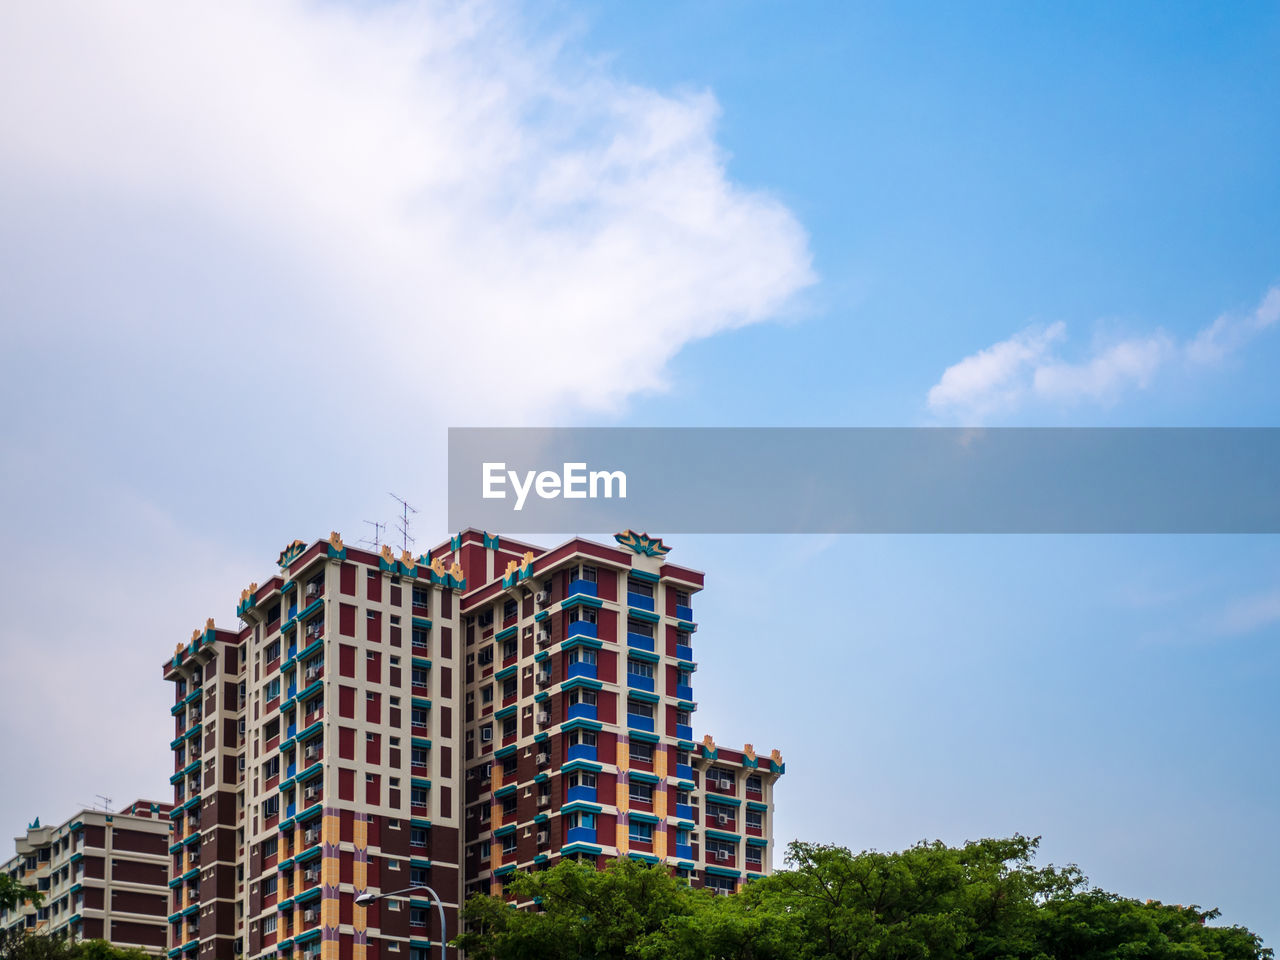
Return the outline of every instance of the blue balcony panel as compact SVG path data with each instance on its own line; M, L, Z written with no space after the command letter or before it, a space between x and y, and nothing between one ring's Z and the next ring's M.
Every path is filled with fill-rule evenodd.
M684 859L693 859L693 849L691 844L684 844L676 843L674 846L676 857Z
M692 725L676 724L676 734L677 738L685 740L692 740L693 734Z
M597 720L597 708L596 704L579 703L568 705L566 719L580 719Z
M597 802L597 789L594 787L578 785L569 787L567 794L567 801L571 802L578 800L587 801L592 803Z
M568 596L583 595L594 597L598 597L597 586L596 582L577 579L570 583L568 589Z
M677 763L675 766L675 776L679 779L688 781L692 779L692 766L688 764Z
M581 744L571 744L568 748L567 760L573 760L582 759L595 761L597 758L597 748L595 745Z
M569 623L566 637L575 637L582 636L592 638L598 638L597 624L586 620L580 620Z
M627 716L627 727L649 732L654 732L654 719L628 713Z
M627 677L627 685L631 688L653 692L655 687L654 679L637 674L628 672Z
M581 842L594 844L596 841L596 829L593 827L575 827L567 829L567 843L572 843Z
M675 814L678 819L688 820L692 820L694 815L694 809L692 805L687 804L675 803Z
M693 661L693 654L692 647L688 645L676 644L676 656L678 660L689 662Z
M681 700L692 701L693 699L693 690L691 685L683 684L677 684L676 689L676 697Z
M567 674L569 679L581 677L584 678L597 679L597 664L582 661L578 661L573 663L569 664Z
M637 593L628 592L627 597L627 605L630 607L649 611L651 612L655 610L654 599Z
M692 607L684 605L676 605L676 616L678 620L692 622L694 618Z
M633 633L627 632L627 642L628 646L646 651L653 652L655 647L653 638Z

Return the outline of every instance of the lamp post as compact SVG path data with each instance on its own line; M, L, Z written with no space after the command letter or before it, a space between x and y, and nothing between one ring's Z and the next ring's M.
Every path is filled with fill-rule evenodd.
M356 896L353 903L367 908L369 904L382 899L394 897L400 897L420 891L424 891L430 895L438 910L440 925L440 954L441 960L446 960L446 946L445 917L443 905L439 897L432 888L424 885L416 885L404 889L376 894L367 891Z

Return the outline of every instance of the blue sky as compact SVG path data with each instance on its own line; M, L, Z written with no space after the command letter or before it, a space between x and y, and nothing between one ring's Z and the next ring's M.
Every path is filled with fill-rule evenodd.
M1266 4L945 5L588 3L550 7L230 2L186 16L144 0L92 15L60 2L0 12L0 390L8 409L2 490L11 507L0 644L6 760L43 772L0 801L4 824L64 816L94 794L162 794L167 773L159 660L209 614L230 623L239 589L266 574L281 544L390 517L389 488L419 504L422 542L443 538L443 428L475 424L766 425L1275 425L1280 271L1280 12ZM1265 537L741 537L674 537L675 559L709 571L699 610L698 731L785 751L777 834L868 848L1014 832L1042 834L1045 859L1078 862L1095 882L1129 895L1214 905L1276 942L1275 813L1280 548ZM86 721L143 746L53 770L30 743L37 713L52 736L67 736ZM95 575L89 590L46 576L72 558Z

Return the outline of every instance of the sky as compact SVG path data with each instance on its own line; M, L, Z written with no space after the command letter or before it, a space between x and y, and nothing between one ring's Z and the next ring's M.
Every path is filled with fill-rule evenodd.
M8 769L0 822L59 821L102 793L119 802L168 794L167 701L160 662L208 616L231 625L240 589L268 575L281 545L338 530L352 543L395 512L390 490L413 501L419 547L444 539L445 429L476 425L1265 426L1278 422L1280 351L1280 11L1267 3L967 4L225 2L209 5L134 0L97 8L52 0L0 8L0 393L6 414L0 488L10 508L0 569L0 740ZM877 849L1016 833L1042 836L1041 860L1078 863L1094 883L1127 895L1208 906L1280 943L1276 739L1280 726L1280 550L1273 537L742 537L669 537L674 561L700 568L696 734L785 753L775 835Z

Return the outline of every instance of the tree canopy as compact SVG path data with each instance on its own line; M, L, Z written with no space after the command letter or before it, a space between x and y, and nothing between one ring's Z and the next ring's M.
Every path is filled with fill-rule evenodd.
M863 960L1105 960L1271 960L1273 952L1245 927L1210 926L1218 911L1130 899L1089 887L1078 867L1034 866L1037 839L1015 836L950 847L939 842L921 843L897 853L853 852L844 847L796 842L787 847L786 869L750 883L732 897L694 889L662 868L631 860L613 860L603 871L567 860L548 870L511 876L506 895L533 909L516 909L504 898L473 896L464 907L465 931L455 942L479 960L772 960L776 958Z

